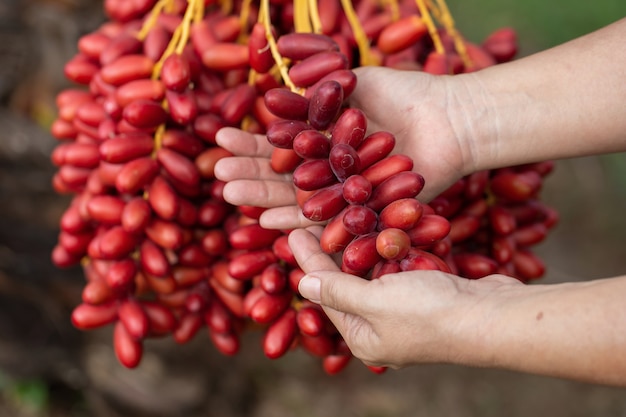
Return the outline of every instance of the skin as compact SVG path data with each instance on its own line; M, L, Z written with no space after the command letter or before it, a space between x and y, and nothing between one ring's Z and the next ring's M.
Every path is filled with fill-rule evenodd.
M370 281L340 272L335 262L319 248L320 227L303 218L295 203L295 195L290 176L273 173L269 167L270 146L264 138L230 128L218 132L217 142L237 156L220 160L215 169L217 178L227 181L223 194L230 203L269 207L260 220L265 228L296 228L290 235L290 245L301 267L307 274L298 287L303 296L321 305L345 339L353 354L367 364L397 368L418 364L438 362L505 369L609 385L626 386L626 305L622 300L626 289L626 275L583 282L528 286L500 274L472 281L437 271L401 272ZM426 178L426 188L417 198L427 202L459 178L476 171L539 161L626 151L626 55L621 44L626 35L626 18L598 31L534 55L472 73L453 76L439 76L374 67L357 68L358 85L349 102L367 114L369 131L386 130L397 136L395 152L413 157L416 170Z

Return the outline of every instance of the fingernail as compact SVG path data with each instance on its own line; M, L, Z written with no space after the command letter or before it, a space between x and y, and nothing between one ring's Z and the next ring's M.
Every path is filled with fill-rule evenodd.
M306 298L315 303L320 303L320 291L321 285L320 280L316 277L305 275L300 281L298 286L298 290L302 296Z

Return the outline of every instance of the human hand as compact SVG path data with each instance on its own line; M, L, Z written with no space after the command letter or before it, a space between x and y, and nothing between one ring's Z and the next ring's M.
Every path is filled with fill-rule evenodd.
M440 362L471 363L472 347L484 339L484 332L494 305L489 300L500 299L491 295L524 286L517 279L496 275L476 280L469 280L439 271L414 271L389 274L371 281L341 272L332 258L323 252L312 230L298 229L289 234L289 243L300 266L308 274L300 281L299 290L302 296L321 305L329 318L341 334L353 354L367 365L399 368L418 363L433 363Z
M262 226L268 229L290 229L310 226L316 223L305 218L296 203L295 190L291 174L280 174L273 171L270 165L270 159L273 148L264 135L254 135L232 127L220 129L216 136L217 144L232 153L234 156L221 159L217 163L214 170L217 178L227 182L223 191L224 198L233 205L246 205L269 208L261 216L259 221Z
M449 116L458 112L458 106L451 110L448 88L449 77L435 77L425 73L413 71L399 71L381 67L355 68L358 78L357 86L349 99L350 105L363 110L368 119L368 133L384 130L396 136L396 145L393 152L407 155L414 161L414 170L425 178L425 186L417 198L424 202L428 202L470 170L471 162L469 149L462 140L466 127L461 124L454 125ZM216 178L228 182L224 190L225 199L235 205L251 205L272 208L264 213L260 220L262 227L286 229L310 226L314 223L305 218L296 205L296 199L291 176L273 172L270 166L271 146L263 136L250 134L233 128L224 128L219 131L216 138L218 144L236 156L219 160L215 168Z

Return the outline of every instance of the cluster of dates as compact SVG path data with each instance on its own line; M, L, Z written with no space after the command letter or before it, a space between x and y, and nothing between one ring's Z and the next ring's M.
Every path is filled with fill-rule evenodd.
M446 236L450 230L450 223L428 206L423 206L416 198L424 185L424 178L414 171L412 159L402 154L389 155L395 146L395 137L389 132L379 131L368 134L366 115L359 109L345 107L345 101L353 90L356 80L354 75L348 68L348 62L332 39L323 35L293 33L280 36L277 45L279 53L293 63L287 74L296 88L305 88L308 94L301 95L284 88L275 88L266 92L264 98L267 109L280 118L269 125L266 133L268 141L276 148L290 150L300 159L293 171L293 180L303 215L313 221L328 221L320 238L321 248L329 254L338 253L342 255L341 269L368 279L399 270L430 269L450 270L442 259L427 250ZM322 67L318 62L328 63Z
M342 255L342 270L370 279L399 270L436 269L475 278L501 271L525 281L541 276L544 267L528 248L543 239L557 216L537 199L542 177L550 173L550 163L483 172L464 178L427 205L416 199L424 184L409 157L392 153L396 139L388 132L367 133L366 116L358 109L344 106L357 81L351 69L358 66L364 52L337 0L318 0L322 34L294 33L294 4L290 1L272 1L268 6L276 42L270 45L267 20L260 24L258 4L235 2L231 11L210 2L175 0L155 15L156 0L105 0L105 9L111 19L79 40L77 54L65 66L66 77L78 85L60 92L57 98L58 116L50 131L59 142L51 157L58 170L52 182L56 192L73 196L60 221L60 235L51 257L60 268L81 264L87 278L80 303L71 314L74 326L85 330L113 325L113 346L120 362L131 369L140 363L146 338L170 336L184 344L205 328L218 351L231 356L239 350L241 332L251 328L263 330L262 349L269 358L278 358L297 346L322 359L325 371L332 374L342 370L352 357L346 344L319 306L302 299L296 291L302 273L287 244L288 231L266 230L257 223L263 208L229 205L222 196L223 183L212 172L218 160L231 154L215 143L215 133L227 125L266 135L275 147L271 163L276 172L292 172L303 214L315 221L327 221L320 243L325 252ZM516 49L513 31L496 31L481 47L465 42L470 66L455 52L454 39L441 29L439 35L448 53L437 52L413 2L401 1L397 20L379 1L363 0L353 3L364 33L370 43L369 58L380 65L439 74L471 71L513 58ZM277 54L289 65L286 77L280 75ZM202 11L201 20L189 20L191 6Z

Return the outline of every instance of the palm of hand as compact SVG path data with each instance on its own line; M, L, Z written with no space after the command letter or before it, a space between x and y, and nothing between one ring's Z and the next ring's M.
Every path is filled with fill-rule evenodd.
M414 170L425 178L426 186L417 198L423 201L430 201L463 175L463 150L448 119L447 104L447 95L443 78L436 78L424 73L392 70L380 67L366 67L356 69L360 81L350 99L350 104L364 111L368 118L368 132L387 131L395 135L397 141L393 152L410 156L414 162ZM236 156L219 161L215 168L216 178L228 182L224 190L225 199L234 205L250 205L271 208L262 215L261 223L264 227L284 229L309 226L315 224L304 217L296 205L295 192L291 176L273 172L270 166L271 146L262 135L252 135L233 128L226 128L217 133L217 143Z

